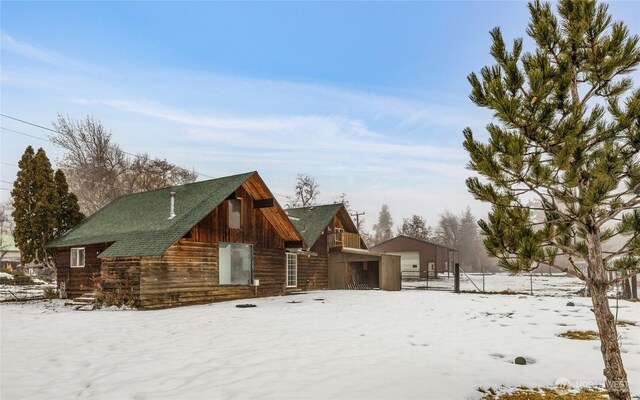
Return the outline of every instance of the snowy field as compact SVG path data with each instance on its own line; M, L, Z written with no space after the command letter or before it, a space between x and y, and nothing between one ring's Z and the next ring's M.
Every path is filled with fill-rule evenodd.
M292 296L228 302L155 311L106 311L80 312L66 308L58 301L0 304L1 330L1 399L418 399L472 399L481 397L477 387L526 386L552 386L557 379L566 378L575 386L602 383L602 362L598 341L574 341L556 336L569 329L596 329L589 299L580 297L516 296L459 294L441 291L408 290L400 292L366 291L324 291ZM619 327L626 366L633 393L640 394L640 326ZM640 322L640 303L620 302L619 319ZM525 356L529 365L514 365L515 356ZM257 308L235 308L250 301ZM570 299L575 307L566 306Z
M34 284L30 285L16 285L0 284L0 302L9 301L13 301L29 299L42 299L44 296L44 288L47 287L55 288L56 284L49 284L42 280L35 278L31 278ZM4 272L0 272L0 278L4 278L11 281L15 278L11 274Z

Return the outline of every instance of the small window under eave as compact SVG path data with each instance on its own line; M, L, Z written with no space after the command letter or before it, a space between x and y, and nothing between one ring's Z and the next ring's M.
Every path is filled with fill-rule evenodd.
M230 229L241 229L241 199L232 199L228 201L228 225Z

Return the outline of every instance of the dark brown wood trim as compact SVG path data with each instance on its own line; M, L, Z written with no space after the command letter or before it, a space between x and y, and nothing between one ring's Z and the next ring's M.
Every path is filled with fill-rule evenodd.
M253 202L253 206L255 209L264 208L270 208L275 206L273 198L268 198L266 199L256 200Z

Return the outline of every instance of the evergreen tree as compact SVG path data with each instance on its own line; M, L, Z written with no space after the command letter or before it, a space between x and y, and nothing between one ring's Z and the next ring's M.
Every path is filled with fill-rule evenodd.
M398 235L403 235L426 241L432 240L432 228L428 226L425 219L418 215L414 215L410 218L403 219L402 227L398 230Z
M35 155L32 147L28 146L19 163L19 170L11 193L14 207L12 215L15 222L14 236L17 247L21 250L21 263L37 262L50 267L54 265L53 261L44 246L54 237L59 213L59 199L53 176L53 170L44 150L40 148Z
M459 221L460 253L460 261L462 265L471 266L472 270L478 270L481 265L481 255L482 251L476 219L471 212L470 208L468 206L465 211L461 214Z
M56 228L56 236L63 234L73 227L85 218L84 214L80 212L77 196L74 193L70 192L64 172L60 169L55 171L54 179L59 201L59 210Z
M536 45L532 52L523 53L523 39L516 39L508 50L498 27L491 31L494 65L483 68L479 77L473 73L468 77L472 87L471 101L494 112L494 122L487 125L490 140L486 144L475 140L470 129L466 128L464 145L471 157L470 167L485 177L485 181L470 177L466 184L475 198L493 204L488 220L479 221L487 251L500 259L500 266L515 272L532 270L539 262L554 266L585 281L590 289L595 317L600 334L607 390L611 399L631 399L629 387L620 352L614 318L610 310L606 294L608 287L640 272L640 124L640 89L633 90L633 80L628 76L640 63L639 37L631 36L623 22L613 22L606 5L583 0L559 0L555 14L550 4L536 1L529 4L530 18L527 33ZM603 244L611 244L614 237L624 237L623 244L612 250L603 251ZM535 227L532 221L533 211L543 212L545 220ZM575 264L582 259L589 267L585 275ZM567 255L570 265L560 266L556 257ZM607 271L618 271L622 276L610 280ZM538 206L530 206L529 199L536 198Z
M374 243L378 244L387 240L391 239L392 235L393 221L389 209L388 205L384 204L381 209L378 220L377 224L373 225L374 235Z

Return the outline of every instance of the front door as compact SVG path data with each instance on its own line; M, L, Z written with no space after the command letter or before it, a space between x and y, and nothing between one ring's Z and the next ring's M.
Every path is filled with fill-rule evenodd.
M429 277L436 277L435 263L433 262L429 262L428 265L428 273Z

